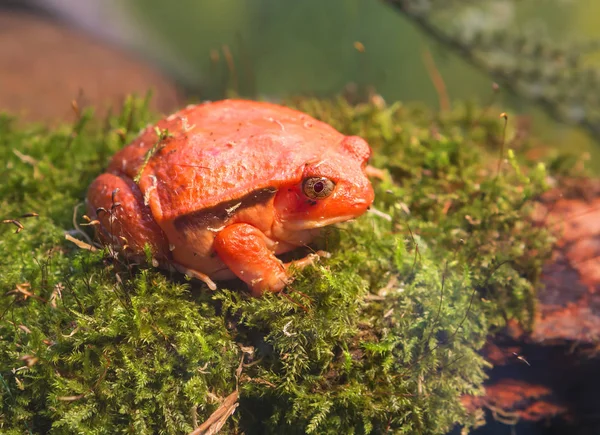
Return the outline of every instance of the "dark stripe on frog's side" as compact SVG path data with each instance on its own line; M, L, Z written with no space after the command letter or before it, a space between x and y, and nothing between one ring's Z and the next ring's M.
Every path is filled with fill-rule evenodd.
M174 220L174 226L178 231L182 231L192 226L196 228L199 227L208 227L216 229L241 210L260 204L265 203L275 196L277 189L273 187L269 187L253 191L239 199L232 200L221 203L212 207L187 214L179 217Z

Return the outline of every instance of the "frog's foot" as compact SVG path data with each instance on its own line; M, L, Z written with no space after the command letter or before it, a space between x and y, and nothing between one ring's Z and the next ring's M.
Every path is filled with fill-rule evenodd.
M248 224L240 223L228 226L218 233L214 241L214 248L221 259L233 273L249 286L254 296L260 296L264 291L279 292L292 280L288 270L291 266L300 269L312 263L320 256L326 256L325 252L310 255L302 259L285 264L273 254L274 242L266 237L260 230Z
M301 270L306 267L315 263L320 258L330 258L331 254L325 251L320 250L310 254L303 258L289 262L284 265L287 270L292 269Z
M192 269L186 268L186 267L176 263L169 263L175 270L188 276L199 280L204 282L208 286L210 290L216 291L217 287L214 281L207 275L201 272Z
M153 253L159 257L164 257L168 251L168 242L162 230L154 220L148 206L144 204L143 196L137 185L132 180L125 176L121 176L110 173L104 173L95 179L88 189L87 198L88 215L94 220L99 220L98 231L99 235L103 241L113 246L123 249L125 253L143 255L144 247L148 244L152 249Z

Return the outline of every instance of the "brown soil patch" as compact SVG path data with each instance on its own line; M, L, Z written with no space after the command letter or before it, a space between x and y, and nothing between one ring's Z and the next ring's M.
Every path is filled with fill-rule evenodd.
M163 113L171 112L183 104L183 98L174 83L160 73L131 54L117 49L52 20L31 14L3 10L0 16L0 111L15 114L25 121L39 121L48 124L74 120L70 102L76 98L80 106L93 105L101 117L110 106L118 107L126 95L133 93L143 96L150 88L154 90L152 108Z

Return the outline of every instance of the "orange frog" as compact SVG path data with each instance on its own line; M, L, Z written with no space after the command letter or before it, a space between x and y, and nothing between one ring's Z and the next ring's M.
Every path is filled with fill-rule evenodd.
M150 247L154 257L162 267L170 267L204 281L212 289L217 288L212 280L224 280L238 277L248 285L255 297L266 291L278 292L291 281L289 266L303 267L314 260L315 254L285 264L276 256L309 243L322 227L357 217L368 209L374 198L373 188L366 175L366 167L371 151L369 145L360 137L343 135L332 127L301 112L270 103L239 100L225 100L190 106L143 130L133 142L115 154L106 171L93 181L87 193L88 216L100 222L96 227L101 239L135 258L143 255L145 244Z

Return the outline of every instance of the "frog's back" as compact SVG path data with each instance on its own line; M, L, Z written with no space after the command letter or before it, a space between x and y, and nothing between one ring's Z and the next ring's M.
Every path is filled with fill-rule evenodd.
M334 150L344 137L332 127L295 110L272 104L240 100L226 100L190 106L145 129L132 143L116 154L108 170L134 178L141 172L139 186L157 221L170 220L184 213L191 213L244 197L262 189L273 188L300 181L304 164L320 159L330 150ZM168 137L159 143L157 130L164 133L168 129ZM150 159L143 165L150 153Z

